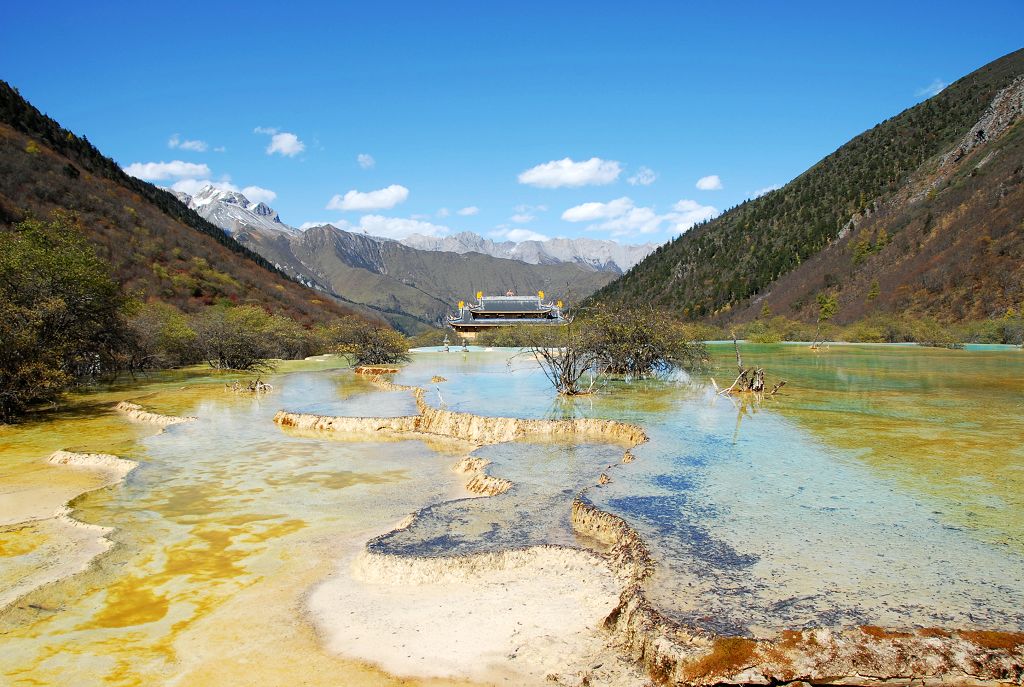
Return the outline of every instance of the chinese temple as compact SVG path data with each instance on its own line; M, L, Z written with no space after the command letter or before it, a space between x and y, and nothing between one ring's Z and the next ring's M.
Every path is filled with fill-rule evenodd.
M484 296L482 292L477 292L475 302L459 301L457 314L448 317L448 324L459 334L471 339L483 328L519 325L561 325L567 322L562 310L563 306L562 301L545 302L543 290L535 296L517 296L510 290L503 296Z

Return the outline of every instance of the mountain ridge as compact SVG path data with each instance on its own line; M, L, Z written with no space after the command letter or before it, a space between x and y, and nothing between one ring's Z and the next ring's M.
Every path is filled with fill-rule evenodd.
M414 234L399 241L411 247L460 253L477 252L497 257L521 260L530 264L548 264L558 262L574 262L590 266L596 269L623 272L631 267L656 248L656 244L651 243L635 245L606 240L583 238L556 238L543 240L507 241L496 242L473 232L461 232L449 236L437 237Z
M541 240L495 241L474 232L464 231L444 236L430 236L416 233L401 239L362 234L378 241L394 241L419 250L462 253L475 252L493 257L517 260L530 264L576 263L599 270L623 273L656 248L657 244L624 244L611 240L586 238L557 238ZM192 195L169 189L179 200L204 218L231 234L245 228L259 228L297 233L303 231L283 222L276 210L262 202L254 203L238 191L209 184ZM343 231L354 233L345 227L327 223Z
M524 294L543 290L567 299L586 296L621 273L611 256L628 259L630 250L617 253L613 243L584 239L579 243L555 243L555 250L568 258L564 260L548 255L547 259L531 262L506 255L490 255L501 245L468 232L461 236L463 242L477 240L481 249L456 251L422 249L397 240L348 231L329 224L298 230L282 222L276 211L262 203L254 204L240 192L208 185L192 196L177 191L175 197L300 283L347 302L363 305L383 314L393 325L409 333L443 324L458 300L467 298L479 290L502 293L510 289ZM580 249L594 250L592 258L580 256ZM518 245L508 241L507 249Z
M502 293L509 289L523 294L542 290L568 298L585 296L611 280L615 274L572 263L537 265L475 253L418 250L392 240L383 240L348 231L326 224L289 236L242 231L237 238L301 281L396 317L390 320L408 333L443 324L446 316L454 311L455 303L480 290L491 293Z
M969 202L968 186L974 194L988 192L969 171L985 164L981 151L998 149L1008 164L998 166L999 179L989 179L989 186L1000 187L1017 199L1021 150L1010 137L1022 126L1019 117L996 139L989 138L965 150L964 143L994 101L1024 74L1024 49L998 59L955 82L937 95L882 122L849 141L782 188L743 203L663 245L617 280L592 296L594 300L625 304L650 303L686 318L733 322L767 306L776 312L814 321L818 294L836 293L841 306L838 321L885 307L895 311L905 310L951 319L959 312L979 314L978 298L940 274L945 270L980 285L987 282L984 269L994 269L992 261L984 260L976 247L961 253L943 251L930 257L938 263L918 267L931 276L883 268L882 258L897 266L930 242L930 227L939 227L946 243L954 243L957 232L977 229L990 217L999 229L998 273L1011 277L1016 273L1012 261L1019 253L1020 233L1016 211L1006 202L1002 210L972 206L975 217L957 219L957 207L948 207L943 195ZM871 297L871 308L853 307L854 298L867 299L874 279L887 283L891 292L928 292L909 299ZM991 306L1004 309L1020 303L1019 278L987 295ZM866 293L843 293L846 283L868 279ZM955 158L959 172L939 179L939 169ZM939 185L908 194L908 189L928 179ZM952 300L942 297L942 284L959 294ZM921 203L936 203L930 213ZM867 268L879 273L865 278ZM894 235L912 229L894 242ZM921 236L927 223L929 236ZM861 236L871 226L871 236Z

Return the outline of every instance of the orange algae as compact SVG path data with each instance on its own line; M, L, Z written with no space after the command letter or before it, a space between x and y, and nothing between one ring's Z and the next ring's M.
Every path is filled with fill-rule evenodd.
M1024 646L1024 633L1016 632L1005 632L982 630L964 630L956 633L960 636L985 649L1013 651L1019 647Z
M688 679L694 680L710 676L723 677L728 677L755 662L755 653L759 644L751 639L739 637L719 637L713 640L710 652L684 668Z
M119 578L107 588L104 607L94 618L77 629L127 627L156 621L166 617L169 607L169 596L175 596L174 591L187 581L203 581L203 586L184 594L195 610L192 619L215 604L218 596L217 587L227 583L232 587L242 584L247 572L241 563L252 553L238 544L258 544L296 532L305 527L305 522L297 519L254 525L257 521L265 521L270 518L254 518L249 515L224 519L224 524L236 526L224 528L196 527L190 533L200 544L189 541L173 544L164 550L162 567L143 577L129 576ZM175 626L189 624L178 622Z
M384 374L395 374L400 371L398 367L378 366L358 366L354 368L354 373L358 375L370 375L372 376Z

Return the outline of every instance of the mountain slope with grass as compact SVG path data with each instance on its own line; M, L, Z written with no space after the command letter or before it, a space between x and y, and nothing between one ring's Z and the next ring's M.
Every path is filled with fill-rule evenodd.
M687 318L726 322L745 321L767 311L811 322L818 315L818 295L836 296L836 322L848 322L877 311L926 315L946 321L997 316L1024 301L1024 142L1024 53L1023 49L999 59L958 80L942 92L859 135L782 188L738 206L669 242L594 296L594 300L627 304L653 303Z

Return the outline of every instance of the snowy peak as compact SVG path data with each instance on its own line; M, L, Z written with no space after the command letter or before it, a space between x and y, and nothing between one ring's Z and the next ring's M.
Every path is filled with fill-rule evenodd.
M260 202L248 209L250 209L255 214L267 218L275 222L281 223L278 213L263 202Z
M502 258L513 259L532 264L578 263L601 271L624 272L648 255L657 247L652 243L639 245L621 244L614 241L584 238L569 239L559 238L542 241L533 240L516 243L511 241L496 242L471 232L463 232L439 238L414 233L400 242L416 249L461 253L476 252Z
M420 250L459 253L479 253L494 257L515 260L533 265L550 265L564 263L574 263L593 270L623 273L652 252L657 246L652 243L637 245L621 244L614 241L585 238L559 238L542 241L496 241L472 232L467 231L441 237L413 234L398 242L406 246ZM243 232L252 233L272 239L283 234L298 235L300 231L283 223L277 212L263 202L254 203L239 191L207 185L191 196L178 191L172 191L180 200L207 220L233 235ZM376 242L390 240L373 237Z
M230 234L235 234L245 231L271 236L283 234L296 234L297 230L283 223L275 210L262 202L254 204L243 194L237 191L208 185L203 187L193 196L177 191L173 192L179 199L206 219Z
M192 198L192 204L196 207L218 202L237 205L243 208L248 208L251 204L249 200L240 192L218 188L212 185L208 185L201 188Z

